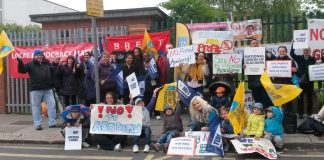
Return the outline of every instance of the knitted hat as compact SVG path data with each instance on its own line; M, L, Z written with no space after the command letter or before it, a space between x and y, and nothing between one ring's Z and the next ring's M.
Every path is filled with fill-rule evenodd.
M71 108L71 112L80 112L80 105L72 105Z
M256 108L263 109L263 107L262 103L257 102L257 103L254 104L253 108Z
M170 105L166 105L164 108L164 112L165 111L168 109L174 110L173 109Z
M43 55L44 52L41 50L40 49L36 49L33 54L33 56L39 55Z
M225 91L225 88L223 86L219 86L219 88L218 86L215 92L217 93L221 93Z
M137 98L135 101L135 105L136 105L140 102L144 100L141 98Z

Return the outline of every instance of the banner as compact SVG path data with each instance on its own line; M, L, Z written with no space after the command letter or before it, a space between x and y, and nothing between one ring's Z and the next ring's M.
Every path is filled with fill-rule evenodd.
M321 60L321 52L324 48L324 20L322 19L308 19L308 23L309 39L309 46L311 50L312 54L310 55L315 58L316 62L320 62Z
M122 67L119 63L119 66L118 64L113 72L112 72L111 76L114 80L115 79L117 87L117 89L120 95L123 95L124 93L124 89L125 83L124 85L123 74Z
M187 137L180 137L176 138L172 138L169 144L168 151L167 150L167 155L171 155L188 156L194 156L195 154L195 138Z
M189 46L190 44L190 40L191 42L189 31L186 25L185 25L181 23L176 23L176 45L177 49L179 47Z
M242 73L242 55L240 54L213 54L213 74L221 74L238 73Z
M112 105L98 104L94 104L91 110L90 133L95 134L101 134L124 135L135 135L139 136L141 134L142 126L142 119L143 113L142 108L141 106L125 105Z
M175 103L176 91L176 82L173 83L163 85L165 86L159 91L159 92L156 103L155 110L158 111L163 111L165 106L167 105L172 106L173 109L175 109L176 101Z
M217 154L209 152L205 149L207 149L207 144L210 133L211 132L207 132L196 131L192 132L185 132L185 137L190 137L195 138L196 142L195 143L195 155L198 156L217 156Z
M268 76L267 72L264 72L261 76L260 80L263 86L267 92L270 98L275 106L281 106L286 103L296 98L302 91L303 90L294 85L282 84L273 84L270 79L269 74ZM290 94L287 94L288 93Z
M218 156L223 157L224 157L223 143L222 136L220 128L220 119L217 117L215 117L212 121L209 128L211 128L210 131L210 135L208 139L207 148L206 150L209 152L216 153Z
M188 107L190 105L190 101L191 101L193 97L197 95L197 92L196 92L190 87L186 84L187 83L180 78L182 77L178 77L177 82L177 92L179 95L181 100L185 105L186 106Z
M292 61L290 60L273 60L271 61L267 61L266 64L266 70L269 76L272 77L289 77L289 79L292 75Z
M269 159L277 159L276 149L275 148L270 140L263 138L256 140L253 138L240 138L242 139L237 139L231 140L231 142L235 148L238 154L243 154L258 153L265 157Z
M309 73L309 77L310 81L315 81L324 80L324 63L320 64L314 65L309 65L309 69L308 67ZM322 83L320 82L319 82L317 83Z
M191 33L192 40L192 44L194 44L196 49L195 48L195 52L214 53L233 53L234 45L234 38L232 32L226 31L195 31Z
M137 77L138 85L140 89L140 96L144 96L145 88L145 84L146 76L142 75L142 76Z
M308 45L309 38L308 34L308 30L294 30L294 47L293 45L294 49L302 49L310 47Z
M22 74L18 73L18 61L15 59L20 56L22 59L24 63L26 63L33 60L33 52L37 49L43 50L44 52L45 57L50 61L52 61L55 57L59 56L64 62L69 55L75 56L76 53L79 53L80 56L84 56L83 55L86 51L90 51L94 48L93 47L92 43L81 43L79 44L71 44L59 45L39 46L15 46L15 52L12 53L9 57L9 62L10 76L13 78L28 78L28 74Z
M64 150L81 150L82 142L82 127L81 125L78 127L65 127L65 143Z
M180 65L178 64L191 64L196 63L196 61L194 49L193 45L189 46L188 46L171 49L168 52L167 56L169 60L170 67L176 67Z
M156 62L154 58L152 57L149 63L148 71L151 78L152 79L154 79L158 77L158 72Z
M111 52L121 51L123 52L128 49L131 50L135 48L136 47L141 47L143 38L145 36L142 34L140 35L118 36L112 36L114 37L107 36L106 39L106 43L108 47L108 52L113 53ZM149 33L149 35L152 41L154 46L157 51L161 50L165 52L165 46L170 43L170 31L164 31L166 32L161 32Z
M255 101L253 97L251 92L245 92L244 99L244 105L248 114L251 114L252 113L252 109L254 105Z
M258 39L259 41L262 37L262 24L261 19L251 19L253 20L235 21L229 21L228 24L228 30L233 32L234 34L234 40L238 41L239 40Z
M134 72L133 73L126 77L126 80L128 85L129 91L133 98L134 97L139 96L141 94L139 85L138 81Z
M245 47L244 50L244 63L245 67L244 72L245 75L260 75L264 72L265 66L265 47Z
M227 23L225 22L212 22L208 23L189 23L185 25L189 28L190 31L197 30L207 30L222 29L227 29L228 27Z

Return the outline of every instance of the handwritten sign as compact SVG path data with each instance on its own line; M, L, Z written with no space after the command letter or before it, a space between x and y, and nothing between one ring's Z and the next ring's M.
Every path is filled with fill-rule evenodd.
M193 31L191 35L192 35L192 42L195 46L195 50L196 52L213 53L233 53L234 45L234 36L232 32L226 31L204 31L198 30L200 31Z
M244 138L240 139L237 139L231 140L232 143L238 153L239 154L243 154L258 153L265 157L269 159L277 159L277 156L275 148L270 140L262 138L258 140L256 140L253 138Z
M91 110L91 114L90 133L95 134L103 134L126 135L137 135L137 136L141 134L142 126L142 120L143 112L141 107L139 106L125 105L114 105L94 104Z
M324 80L324 63L320 64L314 65L310 65L308 69L309 69L309 77L310 81L313 81Z
M126 78L130 92L130 95L131 93L132 97L136 97L136 96L140 95L141 91L140 93L140 89L136 76L134 72L133 73L126 77Z
M291 71L292 65L292 61L290 60L275 60L273 61L267 61L266 64L266 68L267 72L270 77L291 77L292 75L292 69Z
M172 155L189 156L194 156L195 152L195 138L187 137L177 137L179 138L174 138L170 141L168 150L167 155Z
M167 55L169 59L170 68L171 67L176 67L180 65L178 64L191 64L196 63L195 57L195 53L194 48L191 44L191 46L188 46L171 49L169 50Z
M301 49L308 48L308 42L309 38L308 34L308 30L294 30L294 49Z
M265 64L265 47L245 47L244 50L244 62L245 66L244 73L246 75L260 75L264 72Z
M81 125L78 127L65 127L65 145L64 150L81 150L82 138L82 127Z
M324 31L324 20L322 19L308 19L309 44L309 46L311 50L312 53L311 54L315 59L317 63L321 62L321 50L324 49L324 39L323 35Z
M206 156L217 156L217 154L209 152L206 151L208 140L210 132L206 132L196 131L194 132L185 132L185 136L195 138L196 142L195 151L195 155Z
M242 55L240 54L214 54L213 57L213 74L221 74L238 73L242 73Z

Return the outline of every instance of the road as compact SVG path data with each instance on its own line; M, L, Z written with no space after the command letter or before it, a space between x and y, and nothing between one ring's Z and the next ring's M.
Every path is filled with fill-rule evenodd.
M152 151L149 153L140 153L134 154L130 147L122 149L124 151L119 152L100 150L96 148L90 148L84 149L77 151L63 151L64 146L56 144L14 144L0 143L0 160L54 160L52 159L61 160L67 159L71 160L75 159L84 160L146 160L181 160L202 159L206 159L217 160L222 158L216 157L190 157L168 156L161 152L156 152ZM298 147L295 148L284 151L286 152L280 156L280 159L309 160L317 160L324 159L324 148L307 148L305 149ZM236 159L245 160L262 159L266 159L257 154L243 155L238 155L235 153L225 153L225 159Z

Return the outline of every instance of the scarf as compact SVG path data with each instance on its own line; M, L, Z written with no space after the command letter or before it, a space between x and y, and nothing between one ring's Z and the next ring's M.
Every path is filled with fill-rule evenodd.
M199 80L197 81L203 80L203 64L198 64L194 63L196 64L191 64L189 69L190 69L189 75L192 80Z

